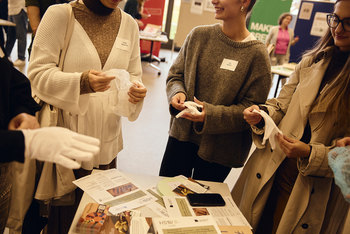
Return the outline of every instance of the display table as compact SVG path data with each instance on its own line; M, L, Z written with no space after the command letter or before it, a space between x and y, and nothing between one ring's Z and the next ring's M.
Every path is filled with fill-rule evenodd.
M148 58L148 65L152 67L157 70L158 70L158 75L162 74L161 73L161 69L152 63L152 59L156 59L159 63L161 61L160 58L159 58L154 55L153 54L153 46L154 42L158 42L167 43L168 41L168 37L165 35L159 35L155 37L150 36L146 36L141 33L143 32L140 32L140 40L144 40L151 41L150 55Z
M271 66L271 71L272 75L277 74L278 76L278 78L275 90L274 97L276 97L278 89L279 84L281 79L285 79L289 77L293 72L294 70L286 67L282 65L277 65L279 66Z
M141 175L128 173L124 173L125 175L136 183L137 183L144 188L147 188L152 186L156 186L159 182L166 177L151 176L147 175ZM79 219L81 216L86 205L91 202L96 202L89 196L85 192L80 203L69 231L69 234L76 234L75 229ZM223 196L230 196L230 192L228 187L226 183L209 182L205 181L203 183L210 186L210 191L214 192L219 193ZM142 212L141 215L143 217L159 217L157 214L147 207L146 206L135 209ZM98 172L98 170L95 171Z

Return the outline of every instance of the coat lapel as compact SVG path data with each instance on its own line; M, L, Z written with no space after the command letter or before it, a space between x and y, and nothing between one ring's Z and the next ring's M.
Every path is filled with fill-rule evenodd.
M299 98L299 102L300 110L304 126L305 126L310 112L311 107L315 100L317 96L319 88L323 79L325 73L330 61L330 58L326 61L321 61L315 64L315 63L308 67L304 68L300 70L300 82L297 88L298 89L295 93Z

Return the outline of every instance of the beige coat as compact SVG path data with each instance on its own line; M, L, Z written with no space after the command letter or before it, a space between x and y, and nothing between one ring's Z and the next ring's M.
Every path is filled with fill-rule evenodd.
M310 108L314 101L330 59L323 58L324 52L319 54L323 59L316 63L311 64L309 59L302 60L277 98L269 100L265 103L270 115L278 126L286 136L299 140L302 136L308 119L312 131L310 143L312 150L309 158L299 158L297 164L299 173L277 231L278 234L285 234L292 233L299 234L308 233L312 234L323 233L341 233L345 222L349 207L339 189L334 183L333 174L328 165L327 153L335 146L335 140L349 134L349 128L344 128L338 131L334 131L334 117L329 118L321 129L315 130L323 118L327 103L317 110ZM272 151L269 143L265 146L261 144L261 138L253 132L253 138L257 148L249 159L232 191L232 196L244 215L252 226L255 233L257 227L273 183L276 171L286 156L279 147ZM326 48L325 53L333 53L333 48Z

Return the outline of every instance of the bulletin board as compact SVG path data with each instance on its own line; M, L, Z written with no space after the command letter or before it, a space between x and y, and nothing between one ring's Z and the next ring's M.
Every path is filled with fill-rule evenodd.
M294 30L294 36L299 36L299 42L292 46L290 50L290 62L294 62L296 63L300 62L302 54L307 50L311 49L320 37L325 33L328 28L326 21L326 15L333 12L334 2L324 1L310 1L302 0L300 6Z

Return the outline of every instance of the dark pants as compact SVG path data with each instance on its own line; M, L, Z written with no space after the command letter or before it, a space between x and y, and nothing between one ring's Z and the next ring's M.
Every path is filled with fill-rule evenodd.
M190 177L196 180L202 180L218 182L224 182L228 174L230 173L231 167L227 167L217 163L212 163L202 159L198 154L199 147L194 143L186 141L184 142L178 140L172 137L169 137L166 149L162 161L159 175L161 176L172 177L180 175L183 175L187 177Z

